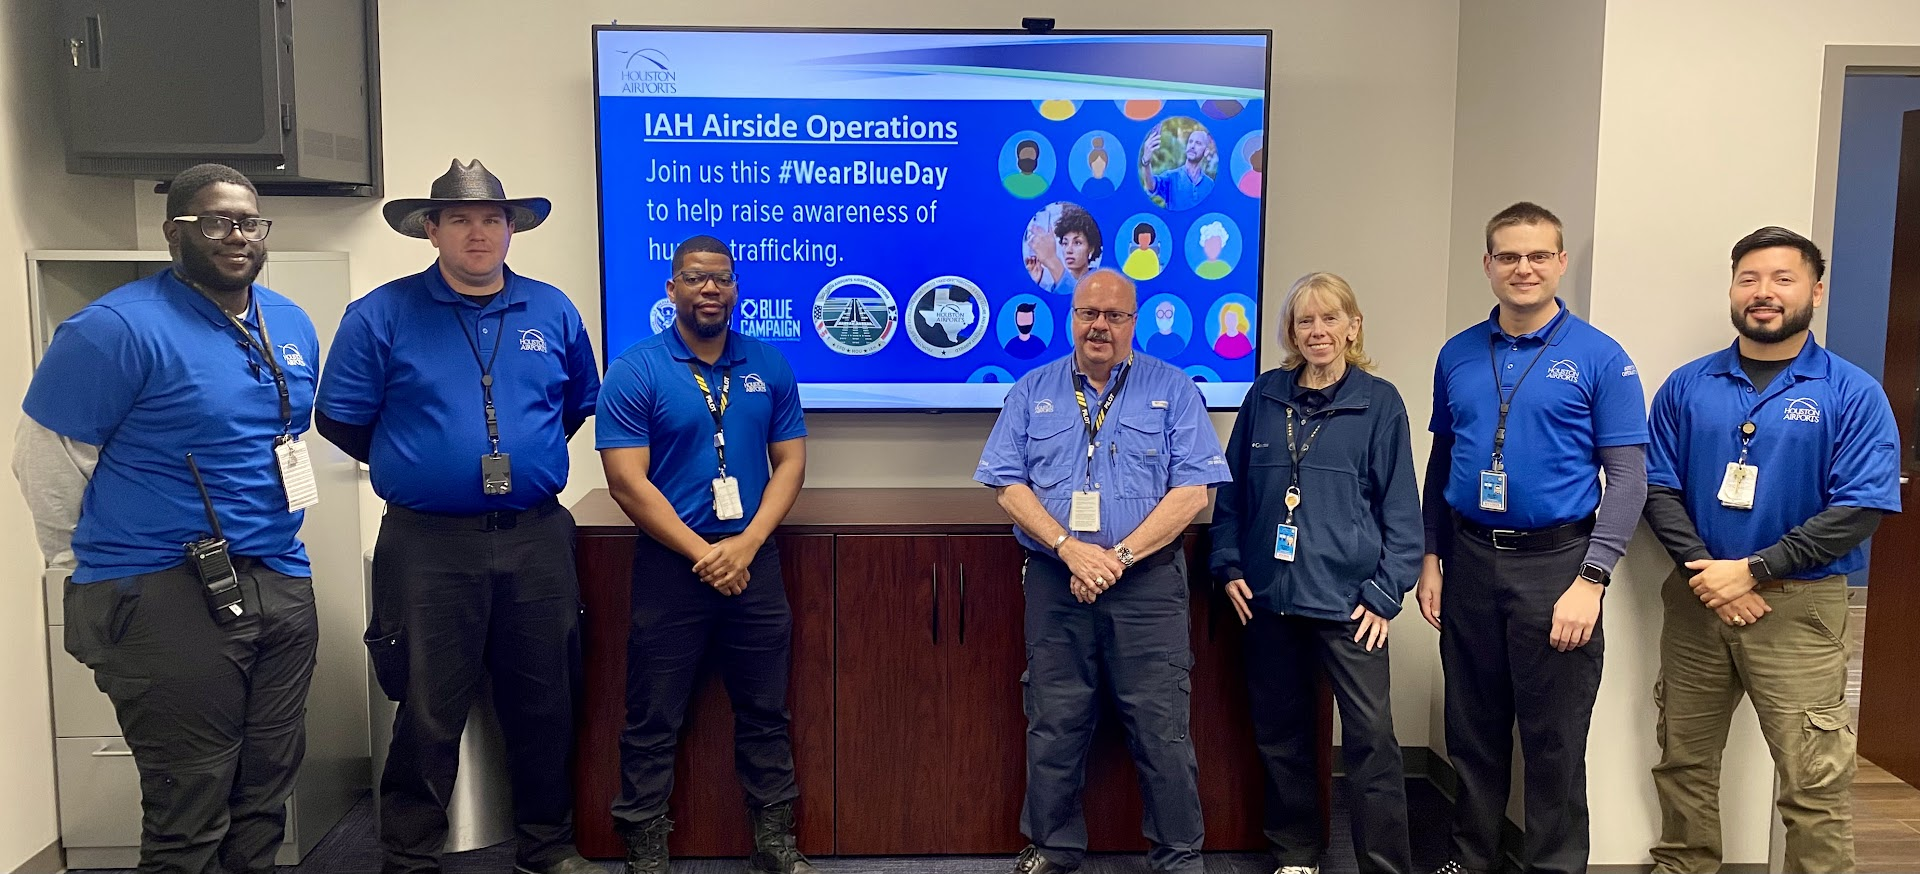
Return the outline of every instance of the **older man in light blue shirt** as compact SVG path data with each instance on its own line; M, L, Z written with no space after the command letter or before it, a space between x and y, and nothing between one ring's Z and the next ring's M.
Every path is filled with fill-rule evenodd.
M1150 866L1156 871L1200 871L1203 832L1193 748L1189 737L1187 573L1178 537L1208 500L1208 488L1231 478L1199 390L1178 367L1131 352L1137 301L1133 283L1110 269L1083 278L1073 299L1073 355L1030 372L1011 389L976 470L976 480L996 489L1025 549L1028 786L1021 827L1033 842L1016 861L1016 874L1064 874L1080 867L1088 839L1081 801L1085 759L1096 722L1102 674L1107 677L1142 775Z

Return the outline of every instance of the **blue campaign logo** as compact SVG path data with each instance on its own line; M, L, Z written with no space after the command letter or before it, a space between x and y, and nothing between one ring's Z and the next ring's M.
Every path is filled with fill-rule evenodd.
M1151 297L1141 304L1134 336L1137 346L1148 355L1163 360L1170 360L1185 350L1192 336L1193 318L1187 303L1173 294L1159 294Z
M1003 145L998 158L998 172L1004 188L1016 197L1023 199L1034 199L1044 194L1053 182L1057 172L1057 156L1051 142L1037 131L1024 130L1012 134Z
M1186 235L1185 254L1189 265L1200 278L1210 280L1217 280L1227 277L1238 265L1243 249L1242 234L1236 223L1224 213L1204 214L1191 225Z
M1074 144L1068 158L1069 177L1076 189L1088 200L1104 199L1113 195L1126 177L1126 169L1129 164L1129 151L1117 136L1105 130L1093 130L1082 135Z
M1045 301L1033 294L1020 294L1010 298L1001 305L995 321L995 337L1000 346L1012 356L1024 360L1032 360L1044 354L1054 341L1055 318Z
M1143 212L1133 215L1121 223L1116 230L1115 252L1125 251L1119 262L1123 273L1134 280L1143 282L1158 277L1164 270L1173 250L1168 227L1160 217L1152 213Z

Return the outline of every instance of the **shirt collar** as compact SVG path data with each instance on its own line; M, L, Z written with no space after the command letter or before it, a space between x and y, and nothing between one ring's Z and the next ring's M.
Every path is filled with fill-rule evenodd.
M664 332L667 336L667 348L671 357L678 361L687 362L700 361L687 344L678 329L677 323L672 323ZM729 330L723 350L715 366L723 365L734 366L745 363L746 357L736 340L734 332Z
M1501 327L1499 319L1499 308L1497 304L1491 311L1487 322L1494 337L1513 340L1538 339L1545 340L1556 346L1564 339L1564 332L1559 330L1564 321L1570 317L1570 311L1560 299L1556 298L1555 302L1558 309L1555 316L1545 325L1535 331L1515 337L1506 334Z
M422 274L430 294L434 300L448 304L473 303L471 298L454 290L446 280L436 259ZM515 305L521 302L523 296L519 291L519 276L503 265L503 285L501 291L483 307L483 313Z
M1810 379L1825 379L1830 375L1830 353L1818 344L1813 333L1809 331L1805 345L1780 376ZM1710 374L1723 375L1739 374L1744 379L1747 375L1740 366L1739 344L1737 339L1728 347L1714 354L1705 371ZM1781 377L1776 377L1774 381L1779 382Z
M226 313L210 299L185 282L171 268L163 272L163 282L174 285L178 293L186 298L190 307L213 325L223 328L231 328L232 322ZM258 286L251 286L249 292L249 307L239 317L244 323L257 328Z

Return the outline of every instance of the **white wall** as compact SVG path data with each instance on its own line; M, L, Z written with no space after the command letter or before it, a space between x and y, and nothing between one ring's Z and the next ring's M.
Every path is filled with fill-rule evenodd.
M1735 240L1760 225L1779 224L1812 234L1832 218L1814 214L1823 55L1827 44L1920 44L1920 5L1906 0L1835 0L1815 6L1789 0L1697 0L1685 4L1616 0L1607 4L1594 235L1591 317L1634 355L1650 395L1675 367L1732 342L1727 313L1728 251ZM1648 770L1657 760L1648 699L1657 667L1658 587L1670 563L1644 535L1635 545L1608 599L1609 660L1590 745L1590 792L1596 810L1608 810L1603 829L1596 816L1593 863L1641 863L1658 827ZM1729 863L1765 861L1771 774L1748 709L1736 719L1722 801Z
M0 400L0 458L10 458L19 403L31 374L31 339L27 309L25 251L36 248L124 248L133 242L128 182L66 176L59 141L46 135L58 129L54 113L58 96L48 61L54 7L34 0L0 0L0 351ZM7 715L0 722L0 830L0 870L15 870L56 840L47 637L40 582L42 565L28 514L10 469L0 470L0 701L6 702Z

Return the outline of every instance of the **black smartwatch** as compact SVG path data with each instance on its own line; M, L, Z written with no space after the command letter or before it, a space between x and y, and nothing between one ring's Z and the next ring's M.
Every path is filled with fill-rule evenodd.
M1763 583L1773 581L1774 577L1765 559L1761 556L1756 554L1749 557L1748 564L1750 575L1758 582Z
M1578 575L1582 579L1605 587L1610 583L1611 571L1595 563L1587 562L1582 565Z

